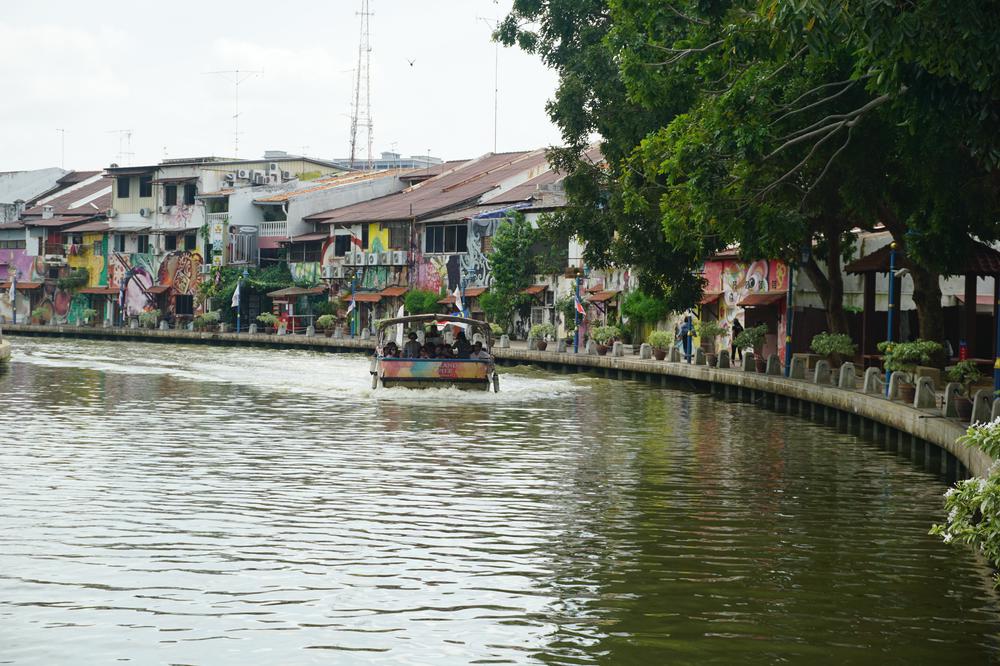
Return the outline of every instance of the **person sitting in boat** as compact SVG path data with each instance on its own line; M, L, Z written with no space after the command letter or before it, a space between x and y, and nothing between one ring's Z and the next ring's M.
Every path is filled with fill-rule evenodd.
M469 358L474 360L491 361L492 357L483 347L483 343L479 341L474 343L472 351L469 356Z
M383 351L383 356L390 358L398 357L399 353L398 348L395 342L390 341L385 347Z
M435 356L438 358L446 359L453 358L453 356L451 348L444 344L437 345Z
M417 339L417 334L411 331L408 336L408 341L403 347L404 356L408 358L415 358L419 357L421 346Z
M466 336L464 331L459 331L454 344L455 356L457 358L463 359L468 358L473 348Z
M419 358L424 359L430 359L432 356L430 350L426 345L420 351Z

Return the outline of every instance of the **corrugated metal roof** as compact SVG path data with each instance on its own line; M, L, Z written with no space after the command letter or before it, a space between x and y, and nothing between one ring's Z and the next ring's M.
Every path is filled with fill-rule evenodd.
M371 172L351 172L321 179L317 179L312 186L278 193L254 199L254 203L281 203L314 192L327 190L360 182L381 178L394 176L400 172L383 170Z
M330 234L323 232L317 232L315 233L304 234L289 239L283 242L302 242L321 241L328 238Z
M59 216L49 219L43 219L39 218L31 219L27 219L23 222L26 226L37 227L59 227L82 222L89 220L90 216L78 216L58 217Z
M110 225L108 222L100 221L90 221L92 222L87 222L81 225L72 227L65 230L67 232L77 233L88 232L101 232L110 230Z
M782 292L762 292L749 294L736 304L740 307L760 307L778 304L788 296Z
M597 303L609 301L618 295L620 291L612 290L608 290L606 291L600 291L590 296L586 297L586 300L592 303Z
M388 287L382 290L380 294L385 297L398 297L404 295L408 291L408 287L394 286L392 287Z
M353 300L357 302L368 303L373 303L380 302L382 296L378 293L357 292L352 295L350 292L345 292L342 296L342 300L347 301Z
M520 291L523 294L532 295L536 295L541 293L548 289L548 285L532 285Z
M77 172L82 176L79 180L60 182L66 186L43 197L32 207L25 210L22 215L24 218L39 217L43 214L43 206L52 206L56 215L83 215L92 216L104 213L111 205L112 184L102 177L100 172Z
M524 152L492 154L464 163L442 174L397 193L369 201L309 216L305 220L327 224L400 221L437 215L452 209L470 205L477 202L483 195L497 188L505 181L527 171L549 168L544 149Z

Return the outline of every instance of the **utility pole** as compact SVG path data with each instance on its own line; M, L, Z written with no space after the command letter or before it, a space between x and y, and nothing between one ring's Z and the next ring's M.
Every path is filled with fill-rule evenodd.
M221 76L234 84L235 112L233 116L234 122L234 157L239 157L239 119L240 115L239 104L239 89L241 84L254 77L263 74L263 70L240 70L238 67L234 70L225 70L206 72L202 74L209 75L216 75Z
M60 168L65 169L65 136L66 130L63 128L58 128L55 130L61 134L61 155Z
M359 127L364 127L367 135L367 151L365 168L371 169L373 164L372 150L373 146L373 123L371 109L371 58L372 48L371 41L370 18L373 14L370 10L369 0L361 0L361 23L357 66L356 71L350 133L350 167L354 168L358 158L358 133ZM363 103L365 108L364 112L360 109Z
M494 41L494 111L493 152L496 153L497 149L498 119L499 69L499 43ZM498 29L500 18L490 19L483 17L477 17L477 20L483 21L494 32ZM498 0L494 0L494 5L498 4Z
M131 141L133 129L120 129L118 130L111 130L106 133L113 134L118 134L119 140L119 149L117 159L120 166L130 166L134 154L131 149Z

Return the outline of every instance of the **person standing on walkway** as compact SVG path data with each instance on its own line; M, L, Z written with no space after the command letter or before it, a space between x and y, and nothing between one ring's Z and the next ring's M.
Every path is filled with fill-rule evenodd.
M692 361L692 349L694 330L691 316L685 316L684 322L680 328L680 334L682 339L683 351L686 361L690 364Z
M734 319L731 329L731 358L734 362L738 359L742 360L742 349L738 348L735 342L737 337L744 329L744 328L738 319Z

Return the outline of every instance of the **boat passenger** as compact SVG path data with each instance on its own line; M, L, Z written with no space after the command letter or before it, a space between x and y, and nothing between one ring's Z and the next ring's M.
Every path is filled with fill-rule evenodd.
M470 353L469 358L475 360L491 361L492 357L483 347L483 343L479 341L474 343L472 352Z
M431 358L431 354L429 349L425 346L420 351L419 358L424 359L429 359Z
M458 333L454 346L456 358L468 358L473 348L470 344L463 330Z
M383 356L390 358L398 357L399 353L396 343L391 341L384 347Z
M404 346L403 353L404 351L404 357L409 358L416 358L419 356L421 347L419 342L417 340L417 334L411 331L408 336L408 341Z

